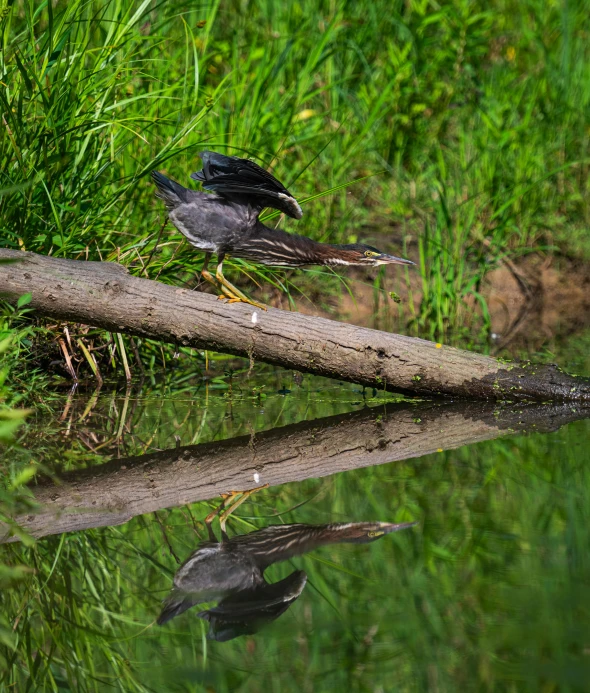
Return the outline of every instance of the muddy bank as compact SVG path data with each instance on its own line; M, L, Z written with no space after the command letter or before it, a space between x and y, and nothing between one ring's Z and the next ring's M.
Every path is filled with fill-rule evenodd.
M487 303L491 320L491 336L495 349L516 352L526 351L532 353L541 349L548 340L569 336L590 327L590 266L580 261L563 258L533 255L490 271L482 281L481 292ZM298 312L345 321L355 325L402 332L413 313L417 313L422 299L422 281L417 273L410 273L409 288L402 276L394 271L387 271L380 281L380 290L376 290L377 270L348 270L345 275L349 282L352 295L343 288L327 295L310 289L310 280L293 275L292 282L305 292L306 296L293 294ZM288 308L287 300L276 292L271 298L271 302L278 307ZM466 315L481 312L474 299L467 301ZM398 304L388 293L395 292L401 300Z

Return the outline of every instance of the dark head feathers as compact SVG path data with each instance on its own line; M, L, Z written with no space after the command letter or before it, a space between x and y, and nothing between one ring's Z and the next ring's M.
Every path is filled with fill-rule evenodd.
M333 246L343 250L352 250L360 252L371 251L375 253L381 254L381 251L376 248L372 246L367 245L358 243L352 244L333 244Z

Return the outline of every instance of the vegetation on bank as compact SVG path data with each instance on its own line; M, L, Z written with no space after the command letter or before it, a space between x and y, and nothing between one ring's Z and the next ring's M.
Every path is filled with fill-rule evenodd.
M166 221L147 175L152 168L163 169L184 183L199 164L197 153L205 147L253 157L273 170L305 202L303 222L280 224L326 242L374 241L415 258L421 278L419 305L394 306L420 335L442 337L465 326L489 328L488 313L480 288L484 274L502 260L535 250L590 256L586 230L590 219L588 169L590 82L589 6L586 1L565 4L536 2L449 0L434 5L427 2L209 2L205 3L114 0L40 3L24 0L3 8L0 95L3 125L0 141L0 235L2 245L68 257L119 260L141 275L176 283L192 282L202 260ZM266 298L285 287L323 298L342 287L329 272L268 272L236 262L261 284ZM381 272L371 278L378 295L385 275ZM395 281L410 282L408 271Z

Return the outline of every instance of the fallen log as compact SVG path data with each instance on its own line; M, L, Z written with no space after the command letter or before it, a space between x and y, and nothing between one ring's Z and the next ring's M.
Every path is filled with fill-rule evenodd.
M590 380L568 375L555 366L502 362L493 358L422 340L270 308L264 312L246 304L226 304L213 296L129 275L125 268L115 263L79 261L42 256L28 252L0 249L0 261L13 261L0 266L0 296L14 303L25 293L33 295L30 306L40 315L84 324L175 344L243 356L302 371L388 390L423 395L441 395L502 400L590 400Z
M322 477L345 471L414 458L516 433L553 431L572 421L590 416L590 408L559 405L526 404L498 406L490 402L424 402L417 405L409 403L382 405L356 412L288 425L259 433L111 461L104 464L62 474L58 481L42 480L29 488L40 507L37 512L14 518L16 524L35 537L125 523L137 515L214 498L231 490L245 490L266 483L271 487L290 482ZM9 526L0 524L0 542L15 541Z

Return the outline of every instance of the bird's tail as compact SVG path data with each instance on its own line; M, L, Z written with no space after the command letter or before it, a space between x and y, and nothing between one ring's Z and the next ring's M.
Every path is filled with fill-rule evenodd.
M187 195L188 190L176 182L168 178L162 174L156 171L151 171L152 178L158 189L155 195L164 201L168 210L174 209L183 203L188 202Z
M162 625L182 613L196 604L198 604L200 600L197 598L188 594L178 591L173 591L167 599L163 602L162 609L157 620L158 625Z

